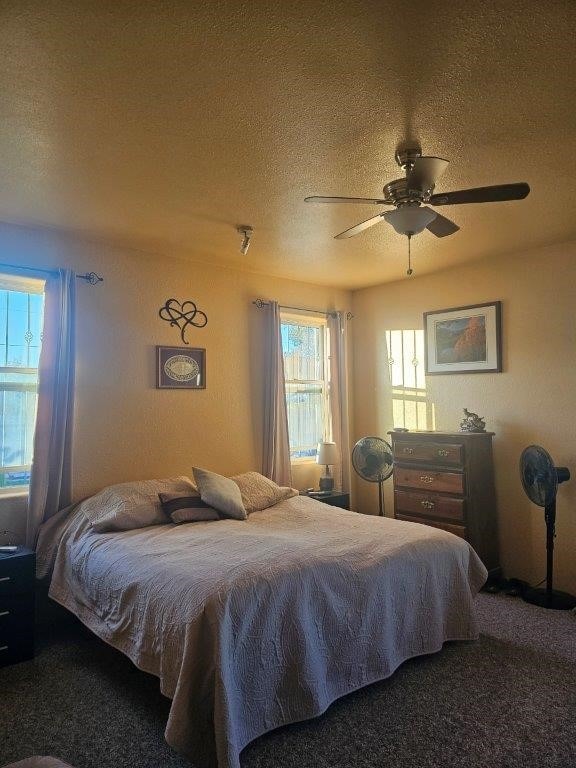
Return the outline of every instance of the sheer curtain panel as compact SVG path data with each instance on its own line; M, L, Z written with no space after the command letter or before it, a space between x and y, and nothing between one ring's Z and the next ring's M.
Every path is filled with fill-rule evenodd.
M266 330L264 366L264 433L263 456L263 474L282 486L292 486L288 425L285 392L284 366L282 349L279 306L277 302L270 302L264 306Z
M43 337L38 376L38 403L27 518L27 546L35 547L39 526L63 507L70 504L71 490L71 455L75 366L74 357L74 319L75 275L71 270L60 269L46 278Z

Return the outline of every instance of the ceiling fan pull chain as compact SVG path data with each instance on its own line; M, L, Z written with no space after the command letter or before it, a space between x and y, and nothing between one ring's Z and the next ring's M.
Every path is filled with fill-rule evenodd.
M408 266L407 275L410 276L412 275L413 271L411 267L411 234L407 234L408 240Z

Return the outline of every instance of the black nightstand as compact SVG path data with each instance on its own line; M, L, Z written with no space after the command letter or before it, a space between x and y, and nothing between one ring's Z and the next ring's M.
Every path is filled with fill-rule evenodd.
M333 491L328 494L316 495L312 493L305 494L311 497L326 504L349 510L350 508L350 494L339 491Z
M34 653L35 553L31 550L20 546L15 553L0 553L0 667L31 659Z

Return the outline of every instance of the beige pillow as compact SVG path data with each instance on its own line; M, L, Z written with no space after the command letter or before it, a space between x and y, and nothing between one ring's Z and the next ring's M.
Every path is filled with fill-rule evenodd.
M191 490L187 492L171 493L160 493L159 496L164 513L171 518L174 523L212 521L220 519L217 511L213 508L208 506L201 498L200 494L196 491Z
M83 503L82 510L93 530L97 532L122 531L171 522L162 509L158 494L194 491L194 486L188 477L178 477L176 478L128 482L107 487Z
M216 509L225 516L244 521L248 516L242 501L242 497L238 485L231 479L197 467L193 468L194 478L202 499L208 505Z
M248 514L265 509L278 503L288 498L299 495L298 490L288 487L282 487L278 485L270 479L255 471L251 471L230 478L238 485L244 506Z

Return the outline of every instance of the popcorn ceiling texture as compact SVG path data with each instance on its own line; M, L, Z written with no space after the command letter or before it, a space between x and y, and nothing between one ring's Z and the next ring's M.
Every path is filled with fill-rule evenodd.
M384 183L401 175L392 157L399 142L418 140L425 151L451 160L439 190L521 181L529 182L533 190L527 201L443 208L461 227L461 232L439 241L426 231L412 243L415 274L425 274L460 262L575 238L576 223L567 201L576 196L576 59L574 55L575 3L556 1L401 3L384 0L305 0L292 4L251 1L196 3L135 4L126 0L78 5L57 0L5 3L0 11L0 45L3 52L0 219L18 223L40 223L128 241L144 249L311 282L353 288L405 277L406 241L384 223L350 241L333 241L333 235L379 211L375 206L308 206L302 199L311 194L378 196ZM249 255L240 255L237 223L255 227Z

